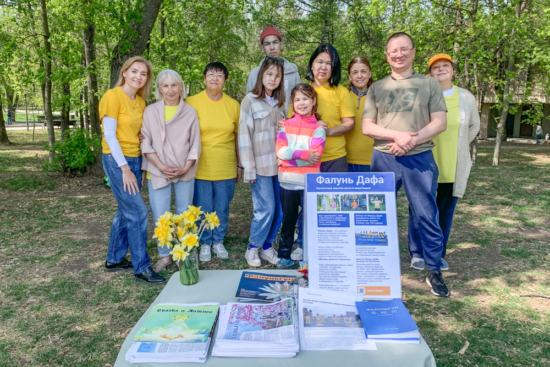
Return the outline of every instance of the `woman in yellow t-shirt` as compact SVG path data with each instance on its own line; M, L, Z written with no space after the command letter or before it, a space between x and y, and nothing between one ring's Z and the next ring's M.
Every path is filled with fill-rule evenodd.
M322 120L321 124L326 130L326 140L320 167L320 172L348 172L345 134L349 131L353 130L355 114L354 103L347 89L339 84L341 79L341 63L336 49L331 44L322 44L316 48L309 60L307 76L318 95L318 111Z
M139 138L138 136L142 125L142 118L146 103L150 93L153 76L151 63L139 55L129 59L124 63L120 71L116 87L107 91L100 101L99 110L103 128L102 146L103 150L103 167L109 179L110 185L118 205L118 209L112 223L108 251L104 271L111 272L134 269L135 280L151 284L163 284L166 280L151 269L149 256L146 251L147 241L148 210L140 194L142 175L142 161ZM132 262L124 259L129 248Z
M374 83L372 76L370 62L364 57L360 56L352 59L349 64L347 69L350 82L349 89L349 94L355 102L355 128L345 134L348 168L348 172L370 172L370 167L373 150L374 141L370 136L363 135L361 124L366 95L370 86Z
M444 247L441 260L441 270L448 270L449 266L445 258L447 244L452 224L453 216L457 200L462 197L465 191L471 166L471 159L469 151L469 145L476 137L480 128L480 118L475 98L469 91L452 85L453 71L452 58L446 54L439 54L432 57L428 63L429 74L438 80L441 86L447 107L447 129L442 133L433 139L435 146L432 150L439 171L436 201L439 213L439 224L442 230ZM417 227L416 231L409 230L409 248L411 252L422 254L418 226L412 218L412 214L409 209L409 228Z
M201 238L201 248L199 256L200 261L211 261L211 250L220 258L228 258L228 254L223 244L229 220L229 204L233 197L235 185L241 178L243 170L239 160L237 135L240 111L240 104L222 91L229 75L227 68L221 62L213 62L206 65L204 72L206 90L188 98L186 102L197 111L199 121L201 137L201 153L195 178L194 199L194 204L201 207L204 212L216 212L221 224L213 230L206 229Z

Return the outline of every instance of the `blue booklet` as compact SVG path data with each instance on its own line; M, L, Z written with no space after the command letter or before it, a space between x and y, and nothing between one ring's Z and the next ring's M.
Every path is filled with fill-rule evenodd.
M296 286L292 284L296 276L288 275L265 274L243 271L236 295L241 301L252 301L257 300L270 302L275 301L279 301L284 298L296 297Z
M388 301L356 302L356 305L368 339L398 339L405 340L418 339L419 337L417 325L400 298Z

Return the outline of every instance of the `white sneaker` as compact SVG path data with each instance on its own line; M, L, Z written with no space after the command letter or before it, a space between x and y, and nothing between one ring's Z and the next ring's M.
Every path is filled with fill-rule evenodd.
M270 249L264 250L262 248L262 250L259 256L260 256L260 258L265 260L270 263L276 265L280 259L278 257L276 253L273 248L273 247L268 248Z
M199 257L200 261L206 262L211 261L211 247L212 246L203 244L200 249L200 252Z
M298 247L291 253L291 259L295 261L299 261L303 260L303 252L302 248Z
M213 244L212 249L212 251L216 254L218 258L227 259L229 254L228 253L223 244L223 242L221 242Z
M247 248L246 252L245 253L245 258L249 266L254 267L260 267L261 265L261 261L258 255L258 248Z

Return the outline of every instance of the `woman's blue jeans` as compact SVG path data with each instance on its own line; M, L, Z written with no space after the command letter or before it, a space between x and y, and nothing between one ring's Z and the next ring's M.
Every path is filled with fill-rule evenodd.
M251 184L251 188L254 211L254 215L252 220L250 234L250 244L256 247L260 248L266 243L274 243L275 239L282 222L282 211L279 193L280 189L278 176L266 176L256 175L256 182Z
M154 223L158 222L158 218L166 212L170 212L171 204L171 198L172 188L174 189L176 209L176 214L179 215L186 211L192 203L194 191L194 183L195 179L194 178L188 181L178 181L174 183L170 183L166 186L155 190L152 185L151 180L148 180L149 198ZM168 246L158 246L158 239L157 242L159 257L168 257L171 250Z
M122 171L111 154L103 154L103 162L104 170L108 177L111 188L118 205L118 209L112 222L107 258L107 262L112 263L120 263L129 250L131 255L131 259L134 269L134 274L139 274L150 266L150 259L147 253L147 238L148 210L143 200L140 191L136 194L132 194L124 190L122 175ZM141 190L141 183L142 173L141 169L142 157L125 157L131 170L136 177L138 186Z
M210 245L217 243L223 243L225 235L227 231L229 216L229 204L233 197L235 186L235 179L212 181L195 179L194 201L195 205L201 207L202 212L209 213L215 211L221 224L213 230L205 229L200 240L201 244Z

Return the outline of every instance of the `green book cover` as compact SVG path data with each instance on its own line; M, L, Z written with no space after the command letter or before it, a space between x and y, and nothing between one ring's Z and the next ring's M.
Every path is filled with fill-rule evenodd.
M155 306L134 337L134 341L147 342L182 342L197 343L206 342L210 334L219 310L219 305L184 305L160 304Z

